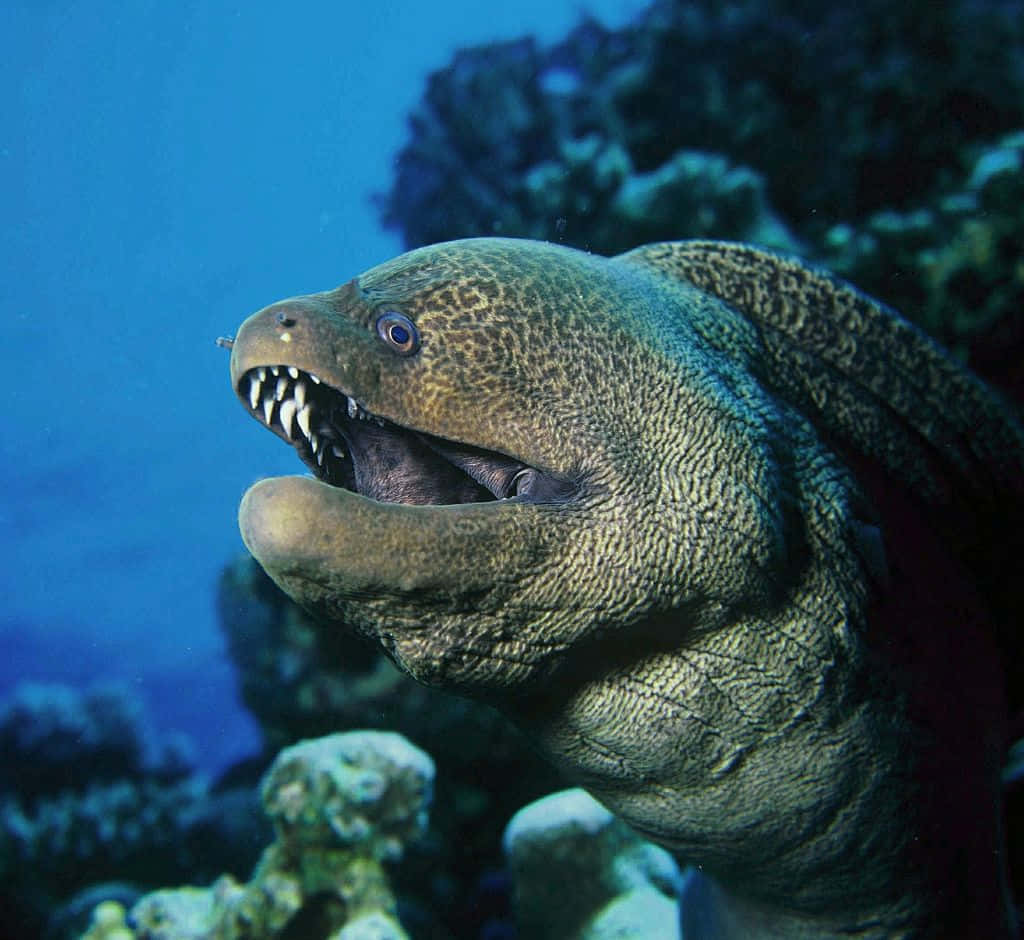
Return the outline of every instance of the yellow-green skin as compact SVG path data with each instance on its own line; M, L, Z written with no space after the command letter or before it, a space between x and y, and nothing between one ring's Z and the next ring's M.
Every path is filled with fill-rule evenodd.
M998 647L987 611L957 630L912 628L893 654L886 631L903 629L904 616L875 614L893 591L890 532L845 455L858 454L885 471L924 508L1007 502L1020 518L1024 435L993 395L908 324L855 291L800 264L741 245L701 242L651 245L609 260L541 242L475 238L411 251L331 291L276 303L245 321L232 353L232 383L256 365L295 364L398 425L502 453L578 485L576 497L546 504L514 499L450 506L389 505L301 476L262 480L246 493L239 513L246 546L286 592L329 624L350 624L375 638L402 669L426 683L490 701L528 729L548 757L638 830L706 871L709 936L955 936L960 928L1009 937L1013 928L1003 889L997 774L1005 734ZM373 323L386 310L400 311L416 324L423 344L414 356L399 357L379 339ZM967 570L954 559L949 578Z

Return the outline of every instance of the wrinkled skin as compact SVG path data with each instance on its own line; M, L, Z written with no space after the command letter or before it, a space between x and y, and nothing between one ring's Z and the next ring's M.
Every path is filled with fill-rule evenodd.
M373 637L402 669L423 682L494 703L530 733L551 760L642 833L701 867L688 907L700 936L1013 936L1016 930L1006 895L998 773L1007 742L1004 665L1017 657L1012 618L1020 555L996 536L1024 530L1024 434L996 398L907 323L853 290L805 266L743 246L700 241L649 246L610 260L527 240L475 239L426 247L388 262L330 292L282 301L254 314L240 329L232 353L232 382L249 411L261 417L266 384L251 388L252 369L280 365L316 375L322 415L334 388L380 421L332 419L324 432L343 455L319 475L262 480L247 492L239 512L244 542L275 581L330 629L350 625Z

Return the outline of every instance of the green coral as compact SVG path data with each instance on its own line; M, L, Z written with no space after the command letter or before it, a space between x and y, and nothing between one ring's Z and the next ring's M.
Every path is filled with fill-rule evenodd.
M820 261L916 321L1013 398L1024 399L1024 211L1020 132L1024 119L1024 21L1017 4L867 2L855 5L810 4L796 0L741 0L731 3L655 0L631 22L613 31L590 18L549 49L530 39L463 49L431 77L411 116L409 140L397 156L392 187L378 201L384 223L400 231L407 248L463 237L493 234L556 241L602 254L614 254L648 242L699 237L748 241Z
M89 928L83 936L81 940L134 940L135 935L126 923L126 912L122 904L116 901L109 900L101 903L94 910Z
M225 874L209 888L185 887L154 892L142 898L130 912L136 930L117 936L117 940L190 940L194 938L265 940L288 935L307 938L401 940L407 936L397 919L396 902L384 864L400 858L407 843L420 837L426 826L434 773L433 760L397 733L355 731L302 742L281 752L262 780L263 807L273 823L276 839L263 853L249 882L242 884ZM103 928L117 913L101 904L83 940L104 940Z
M607 254L625 251L639 243L655 241L684 224L690 237L720 237L757 242L780 250L797 251L800 245L768 203L763 176L746 167L735 166L723 155L683 149L649 172L636 172L628 154L616 141L608 142L593 134L561 145L558 160L542 163L526 174L517 201L530 207L511 227L513 231L537 238L558 239L561 226L575 227L580 218L587 217L591 243Z
M694 236L699 228L687 214L667 215L654 236L607 227L607 166L645 175L670 165L678 154L696 150L725 155L733 166L750 168L765 178L767 198L803 242L815 242L822 231L843 219L857 224L887 206L903 211L928 199L958 165L964 147L1012 131L1024 115L1024 22L1017 4L867 0L859 4L815 4L797 0L655 0L629 23L613 31L588 18L552 48L527 39L459 50L445 67L431 74L409 121L409 139L398 155L391 190L379 200L384 223L401 230L406 248L484 233L546 238L607 254L650 241ZM539 190L528 181L549 183L557 171L570 178L569 185Z

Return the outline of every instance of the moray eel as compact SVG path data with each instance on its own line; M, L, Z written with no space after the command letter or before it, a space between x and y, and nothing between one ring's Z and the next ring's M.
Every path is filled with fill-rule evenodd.
M1016 928L1007 894L998 774L1007 742L1007 663L1015 663L1024 495L1024 431L996 395L899 316L825 273L746 245L694 241L651 245L608 259L536 241L486 238L433 245L404 254L330 291L277 302L245 320L233 345L230 380L248 412L294 447L313 475L260 480L244 495L239 514L244 543L276 582L331 629L356 629L374 638L399 667L420 681L492 703L525 728L550 760L639 831L699 868L683 906L689 937L1013 936Z

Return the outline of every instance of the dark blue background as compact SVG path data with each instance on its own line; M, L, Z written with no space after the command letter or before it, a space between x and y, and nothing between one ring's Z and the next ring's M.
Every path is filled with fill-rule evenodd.
M425 73L446 63L456 46L531 32L551 42L573 25L585 7L613 26L643 6L636 0L521 0L503 5L464 0L297 4L8 0L0 14L0 378L3 407L0 440L0 695L20 679L89 681L112 677L136 684L161 728L190 731L206 767L217 768L255 747L256 733L234 698L234 679L213 614L214 587L222 565L242 549L234 518L239 495L259 475L301 471L292 453L244 415L227 384L228 354L213 345L217 334L232 333L246 314L282 296L329 288L401 250L396 236L380 231L368 195L388 188L391 161L403 139L405 116L423 90Z

